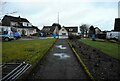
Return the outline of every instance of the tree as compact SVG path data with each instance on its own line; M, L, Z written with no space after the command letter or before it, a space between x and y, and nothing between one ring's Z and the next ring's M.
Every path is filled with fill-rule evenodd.
M89 28L91 33L89 34L92 36L92 40L95 41L95 29L93 25L91 25L90 28Z
M91 33L91 34L95 34L95 29L93 25L91 25L89 29L90 29Z
M85 33L87 37L87 33L89 28L87 27L90 27L86 24L82 24L80 27L80 30L83 36Z

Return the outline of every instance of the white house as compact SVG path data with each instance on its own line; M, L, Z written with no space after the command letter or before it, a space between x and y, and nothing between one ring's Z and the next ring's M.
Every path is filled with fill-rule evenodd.
M17 31L21 33L21 35L25 35L29 36L29 35L37 33L37 30L40 30L38 28L34 26L25 18L21 18L20 16L18 17L16 17L5 15L2 20L2 26L6 26L15 27Z
M68 32L63 26L59 31L59 36L68 36Z
M68 38L68 32L63 26L59 31L59 38Z
M59 36L60 39L61 37L64 38L68 38L68 35L75 34L73 35L78 35L78 27L77 26L73 26L65 27L66 26L60 27L62 26L58 24L56 25L48 26L44 26L42 30L46 35L48 35L53 34L51 35L56 34L58 36Z

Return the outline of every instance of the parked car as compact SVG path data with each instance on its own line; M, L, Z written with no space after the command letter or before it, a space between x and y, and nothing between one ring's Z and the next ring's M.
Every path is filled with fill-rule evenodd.
M21 38L21 34L19 32L13 31L12 32L12 27L2 26L0 26L0 37L3 41L7 41L14 40Z
M14 39L18 39L21 38L21 34L19 32L15 32L14 35Z
M12 31L3 31L1 35L0 36L1 37L3 41L7 41L14 40L14 36Z
M107 32L106 37L106 39L109 39L120 40L120 32L110 31L112 32Z

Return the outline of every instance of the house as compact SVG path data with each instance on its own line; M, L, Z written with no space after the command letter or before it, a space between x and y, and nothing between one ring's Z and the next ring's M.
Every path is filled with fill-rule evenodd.
M59 35L59 30L61 29L61 25L57 23L53 23L52 26L44 26L42 30L46 35L53 35L54 34Z
M119 31L120 33L120 18L115 18L114 29L114 31Z
M101 33L101 30L97 27L95 27L95 33L96 35Z
M61 25L55 23L51 26L44 26L42 30L46 35L51 35L56 34L58 36L63 36L67 38L68 36L68 35L72 34L77 35L78 33L78 27L77 26L67 27L64 26L62 28Z
M59 36L62 38L68 38L69 35L78 35L78 27L76 26L71 27L67 27L63 26L59 32Z
M68 36L68 32L65 27L62 27L59 31L59 36Z
M27 35L27 36L37 33L37 32L39 29L31 24L26 18L22 18L19 16L20 17L16 17L5 15L2 20L2 26L7 26L14 27L17 29L15 30L19 32L23 35Z
M68 27L63 27L67 30L68 34L68 35L73 34L73 35L77 35L78 33L78 27L76 26L70 26Z
M41 32L42 32L47 35L51 35L49 34L51 33L50 30L52 26L44 26Z

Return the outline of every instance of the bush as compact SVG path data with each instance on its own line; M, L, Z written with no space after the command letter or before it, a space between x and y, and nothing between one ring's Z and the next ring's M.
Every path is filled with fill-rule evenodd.
M30 36L38 36L38 33L33 33L35 34L30 34Z
M68 35L68 39L81 39L81 36L79 35L80 36L76 35L70 34L72 35Z
M100 39L106 39L106 34L97 34L97 37Z

